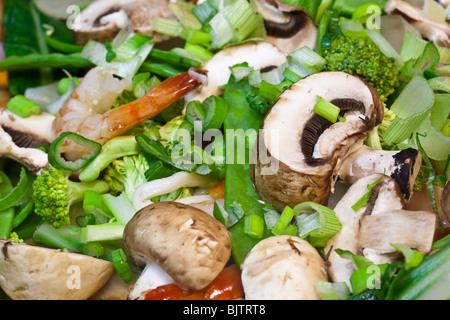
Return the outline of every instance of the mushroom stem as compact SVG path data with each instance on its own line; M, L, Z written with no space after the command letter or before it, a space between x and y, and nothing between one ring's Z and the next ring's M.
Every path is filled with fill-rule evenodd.
M128 296L128 300L139 300L144 298L145 292L156 288L164 285L173 283L172 279L166 274L164 270L155 263L148 259L147 262L138 279L133 286Z
M377 173L386 175L392 177L396 181L405 197L405 200L409 200L413 191L414 182L420 169L422 159L420 153L417 149L410 148L398 151L390 151L373 149L367 146L363 145L355 151L344 158L338 168L337 172L338 178L348 184L352 184L363 177Z

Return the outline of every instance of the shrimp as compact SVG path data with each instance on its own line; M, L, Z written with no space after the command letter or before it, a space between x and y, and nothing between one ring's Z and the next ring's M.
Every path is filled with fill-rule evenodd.
M67 131L74 132L86 138L103 144L112 138L123 134L136 125L155 116L181 98L187 93L201 85L205 75L203 71L194 69L167 79L152 89L143 97L124 105L115 108L111 108L122 91L130 88L131 84L126 80L120 80L115 77L112 71L99 67L95 67L88 72L57 113L54 123L54 133L56 137ZM67 159L72 160L79 158L83 153L72 143L66 141L63 151Z

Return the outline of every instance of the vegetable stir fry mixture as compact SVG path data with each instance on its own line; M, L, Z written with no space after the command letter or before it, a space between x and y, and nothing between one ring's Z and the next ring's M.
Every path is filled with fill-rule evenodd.
M418 0L171 0L2 0L2 56L0 62L0 284L3 299L156 300L446 300L450 299L450 1Z

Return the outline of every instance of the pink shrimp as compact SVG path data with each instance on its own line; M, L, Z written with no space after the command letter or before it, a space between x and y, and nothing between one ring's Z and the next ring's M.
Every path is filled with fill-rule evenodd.
M69 131L77 133L89 139L103 144L112 138L123 134L138 124L155 116L181 98L190 91L196 88L202 83L201 78L205 76L204 72L200 70L192 70L167 79L152 89L144 96L130 103L111 109L116 99L124 89L129 88L129 83L114 77L113 72L97 67L90 70L59 111L54 122L54 131L56 137L63 132ZM66 143L64 149L66 158L75 159L79 157L80 150L76 150L75 146Z

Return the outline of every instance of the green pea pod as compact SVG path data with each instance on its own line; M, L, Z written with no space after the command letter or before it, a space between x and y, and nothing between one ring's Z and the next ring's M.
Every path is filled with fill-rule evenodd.
M82 136L72 132L62 132L58 138L54 140L50 146L48 154L48 159L51 165L55 167L55 168L72 171L77 171L83 168L93 159L101 152L102 146L100 143L87 139ZM60 150L66 139L70 140L81 146L86 147L90 150L87 154L83 155L80 159L73 161L69 161L63 158L63 152Z
M13 206L19 202L27 193L31 185L30 180L24 167L22 167L20 173L19 180L17 184L10 192L0 199L0 211L5 210Z

